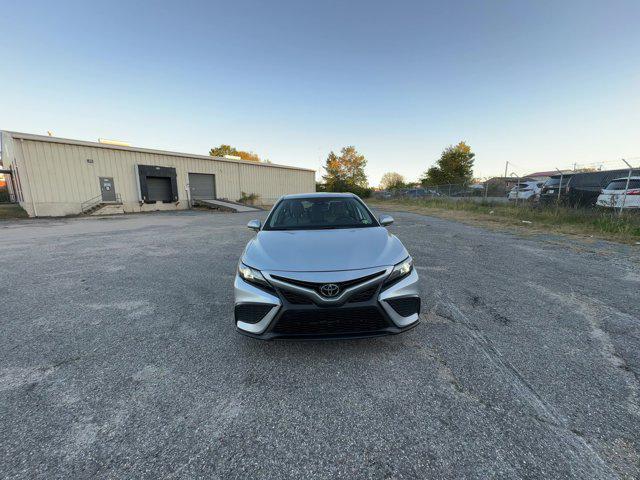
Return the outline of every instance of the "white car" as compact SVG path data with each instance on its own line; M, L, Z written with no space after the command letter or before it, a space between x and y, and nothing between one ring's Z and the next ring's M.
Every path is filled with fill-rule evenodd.
M526 182L521 182L512 188L508 195L508 200L511 201L521 200L526 201L533 201L540 193L543 182L529 181L524 181Z
M625 190L627 187L627 177L619 178L613 180L603 189L598 197L596 204L597 206L609 208L640 208L640 176L631 176L629 180L628 188L625 195Z

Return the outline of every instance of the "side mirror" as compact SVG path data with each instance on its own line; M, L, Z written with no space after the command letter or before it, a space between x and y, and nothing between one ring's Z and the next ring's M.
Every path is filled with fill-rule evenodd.
M261 228L261 224L260 220L255 219L248 222L247 227L255 231L259 231Z
M391 225L394 221L393 217L392 217L389 215L380 215L379 219L379 223L383 226L386 226L384 227Z

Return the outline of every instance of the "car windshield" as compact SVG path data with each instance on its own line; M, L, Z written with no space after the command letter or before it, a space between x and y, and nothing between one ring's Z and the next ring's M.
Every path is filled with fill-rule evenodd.
M560 176L553 176L555 177L550 177L544 184L545 187L552 187L560 185ZM562 184L563 186L567 184L567 183L571 177L570 175L564 175L562 178Z
M360 200L352 197L310 197L308 198L298 198L284 199L277 204L265 223L264 230L292 230L315 229L359 228L377 226L379 225Z

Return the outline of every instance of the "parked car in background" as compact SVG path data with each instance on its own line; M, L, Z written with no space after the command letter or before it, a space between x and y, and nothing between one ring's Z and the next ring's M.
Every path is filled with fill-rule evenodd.
M429 195L425 189L417 188L415 189L410 189L406 191L405 190L404 196L408 198L423 198L429 196Z
M574 174L567 184L565 191L565 202L571 206L579 206L594 207L602 190L609 185L609 183L618 178L627 177L629 173L629 169L621 169L617 170L613 170ZM640 170L637 169L632 171L632 175L636 176L640 175Z
M567 184L572 176L572 174L563 174L562 176L558 174L550 177L542 186L539 197L539 201L541 205L547 205L552 204L558 201L562 202L565 192Z
M640 176L633 176L628 179L628 177L622 177L612 180L601 192L597 199L596 205L607 208L640 208ZM627 187L627 181L629 182Z
M469 197L473 196L475 191L470 189L462 189L454 191L453 191L450 196L453 197Z
M517 184L512 188L508 195L508 200L511 201L521 200L524 201L534 201L539 193L540 193L543 182L529 181L525 181Z

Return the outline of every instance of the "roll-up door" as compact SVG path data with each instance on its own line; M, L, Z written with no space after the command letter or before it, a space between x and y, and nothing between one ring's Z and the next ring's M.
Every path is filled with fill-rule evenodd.
M171 179L167 177L153 177L149 176L151 177L147 177L147 181L148 193L149 201L153 201L172 202L172 196Z
M189 186L192 199L215 199L215 175L211 174L207 174L189 173Z

